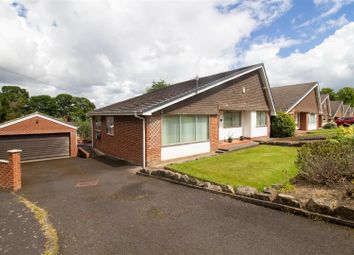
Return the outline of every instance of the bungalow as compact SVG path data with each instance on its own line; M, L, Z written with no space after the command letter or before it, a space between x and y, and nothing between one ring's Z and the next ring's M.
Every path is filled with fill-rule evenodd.
M351 106L349 105L344 105L344 117L351 117Z
M319 88L317 81L309 83L290 85L278 87L274 87L271 89L277 113L279 111L288 113L292 115L295 120L298 130L311 130L319 128L322 124L321 125L322 115L321 102Z
M100 152L145 166L172 159L210 152L216 150L219 144L230 137L237 139L241 137L249 138L269 136L270 130L270 115L276 114L268 80L263 63L238 69L185 81L167 87L160 90L145 94L114 104L101 108L89 113L93 121L93 148Z
M344 117L344 109L343 102L341 101L331 101L330 104L331 106L332 120L336 121L338 118L343 117Z
M322 118L322 125L323 125L331 121L332 119L331 110L330 99L329 94L321 94L321 105L323 113Z

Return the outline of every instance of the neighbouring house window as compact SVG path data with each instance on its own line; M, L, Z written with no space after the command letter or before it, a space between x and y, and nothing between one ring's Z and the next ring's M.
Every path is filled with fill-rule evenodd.
M101 130L101 116L96 116L95 119L95 129L97 130Z
M316 114L311 113L310 115L309 113L309 125L315 125L316 123Z
M193 115L187 115L183 116L179 115L172 115L170 116L164 116L162 120L162 145L169 145L174 144L195 142L206 141L209 139L209 116Z
M114 117L106 117L106 130L107 134L112 135L114 135Z
M240 111L225 111L223 115L224 122L223 126L225 127L223 128L240 127L242 126L242 112Z
M256 112L256 126L258 127L262 127L267 126L267 112Z

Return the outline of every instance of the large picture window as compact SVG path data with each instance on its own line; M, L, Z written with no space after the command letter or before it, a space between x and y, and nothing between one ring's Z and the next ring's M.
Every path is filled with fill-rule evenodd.
M114 117L106 117L106 130L107 134L112 135L114 135Z
M242 125L242 112L240 111L225 111L224 114L223 119L224 117L224 128L239 127L243 126Z
M267 112L256 112L256 126L259 127L263 127L267 126Z
M164 116L162 120L162 145L166 145L195 142L206 141L209 139L209 117L200 115L187 115L183 116L177 115L169 116Z
M312 113L310 114L309 115L309 125L315 125L316 123L316 114Z

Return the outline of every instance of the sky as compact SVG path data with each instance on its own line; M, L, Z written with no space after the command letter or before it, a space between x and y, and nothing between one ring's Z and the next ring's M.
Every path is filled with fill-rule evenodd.
M162 79L171 84L198 76L208 75L262 62L265 66L271 86L275 86L305 82L318 81L321 87L329 87L336 89L346 86L354 86L354 0L204 0L38 0L20 0L16 1L0 0L0 84L14 84L26 88L32 95L69 93L75 96L87 97L99 107L117 102L142 93L154 81Z

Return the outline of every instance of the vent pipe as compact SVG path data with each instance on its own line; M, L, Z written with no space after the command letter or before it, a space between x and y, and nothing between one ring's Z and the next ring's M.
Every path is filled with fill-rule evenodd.
M196 82L196 93L198 93L199 85L199 77L197 74L195 78Z

